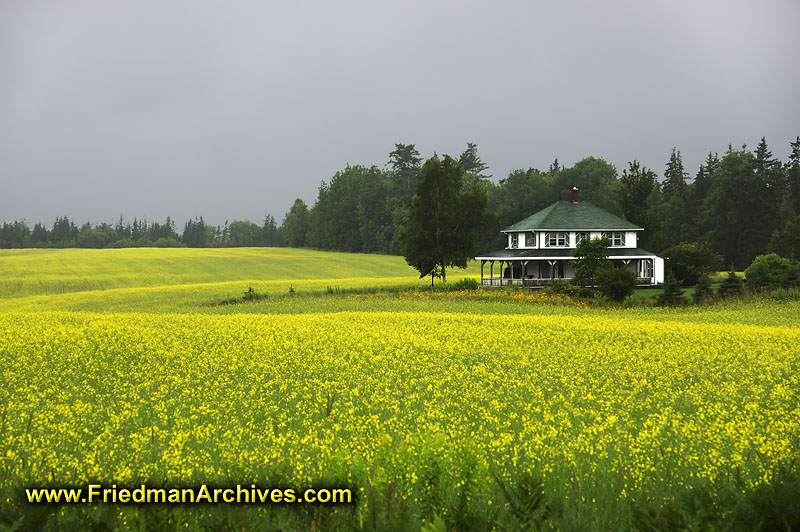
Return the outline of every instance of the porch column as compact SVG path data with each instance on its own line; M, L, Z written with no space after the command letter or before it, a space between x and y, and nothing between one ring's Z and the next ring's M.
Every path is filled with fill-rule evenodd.
M481 285L483 285L484 277L484 268L485 260L481 260Z

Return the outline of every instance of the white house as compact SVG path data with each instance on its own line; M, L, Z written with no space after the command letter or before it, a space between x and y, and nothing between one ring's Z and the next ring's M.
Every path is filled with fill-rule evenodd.
M643 286L664 284L664 258L637 247L637 239L642 228L589 203L579 201L577 188L572 189L572 201L559 201L524 219L504 229L508 243L506 249L485 254L475 258L481 261L481 276L483 286L499 286L515 284L531 287L542 286L554 278L571 279L574 274L573 251L579 241L586 238L608 237L611 242L608 258L616 265L631 269L636 273L637 285Z

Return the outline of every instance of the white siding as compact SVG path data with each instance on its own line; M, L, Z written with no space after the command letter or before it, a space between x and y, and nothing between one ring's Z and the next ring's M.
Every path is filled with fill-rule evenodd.
M664 258L655 256L654 259L654 280L655 284L664 284Z
M625 248L637 248L637 233L634 231L629 231L625 233Z

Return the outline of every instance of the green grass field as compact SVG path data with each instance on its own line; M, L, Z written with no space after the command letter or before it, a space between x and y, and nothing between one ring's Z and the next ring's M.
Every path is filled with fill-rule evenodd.
M591 307L544 293L513 290L431 292L401 257L279 249L123 249L0 251L0 484L5 502L0 508L0 525L22 529L137 529L351 530L622 529L656 527L710 529L732 522L748 529L747 498L770 487L770 505L781 500L776 471L791 470L800 434L800 302L756 299L680 309ZM358 500L343 506L287 505L33 505L24 502L24 486L82 486L91 481L129 486L257 483L261 486L350 486ZM249 287L266 296L258 301L224 305L212 303L241 296ZM449 278L478 274L474 266Z

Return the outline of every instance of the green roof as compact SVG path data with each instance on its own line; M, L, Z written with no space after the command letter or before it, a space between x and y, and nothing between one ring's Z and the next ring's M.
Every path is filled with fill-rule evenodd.
M506 228L504 232L539 230L642 230L642 228L590 203L584 202L573 203L569 201L559 201Z

